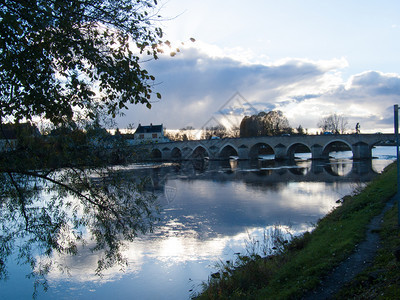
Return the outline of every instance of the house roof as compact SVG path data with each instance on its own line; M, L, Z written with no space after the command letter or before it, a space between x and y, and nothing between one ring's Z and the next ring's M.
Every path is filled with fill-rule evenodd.
M163 128L163 125L154 125L150 124L149 126L143 126L139 124L138 128L136 130L135 134L142 133L159 133L157 132L161 133Z

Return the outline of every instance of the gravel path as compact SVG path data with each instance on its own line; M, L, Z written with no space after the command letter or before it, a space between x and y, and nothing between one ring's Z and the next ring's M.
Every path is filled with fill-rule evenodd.
M328 299L335 295L341 288L344 284L352 280L360 272L371 264L379 247L379 234L377 231L380 227L384 215L393 205L396 199L396 195L388 202L382 211L378 216L374 217L368 226L366 237L366 239L358 245L355 251L348 259L341 263L338 267L334 269L330 275L323 279L319 287L305 295L302 299L312 300L313 299Z

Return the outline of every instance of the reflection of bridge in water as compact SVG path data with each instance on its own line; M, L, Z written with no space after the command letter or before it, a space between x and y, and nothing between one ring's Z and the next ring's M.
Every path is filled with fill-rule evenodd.
M346 149L351 151L353 159L367 159L372 157L372 148L378 144L386 144L395 141L395 134L349 134L347 135L315 135L293 136L269 136L246 138L234 138L203 140L186 141L144 145L141 146L151 153L152 159L171 160L186 160L207 158L211 160L225 160L230 157L235 156L242 160L257 158L260 155L274 155L275 159L280 160L293 159L296 153L305 152L311 153L311 159L325 159L329 158L329 152Z
M378 174L372 169L372 160L360 161L319 161L302 161L292 165L283 164L275 161L258 161L256 165L248 161L232 161L222 166L217 162L199 163L192 168L202 167L202 164L206 168L204 172L196 172L191 174L187 174L188 179L194 178L198 179L227 180L260 181L270 183L293 182L305 181L310 182L339 182L337 181L348 182L358 181L367 182L371 180Z
M194 160L178 163L166 164L162 164L158 167L140 170L141 175L145 175L151 177L152 187L156 191L164 191L166 184L168 187L168 181L175 180L210 180L223 182L226 181L241 181L252 186L270 186L275 184L291 182L324 182L328 183L341 182L370 182L378 173L373 169L372 160L353 161L349 160L305 161L299 161L294 164L290 165L278 162L273 160L267 161L239 161L235 160L223 161L210 161Z

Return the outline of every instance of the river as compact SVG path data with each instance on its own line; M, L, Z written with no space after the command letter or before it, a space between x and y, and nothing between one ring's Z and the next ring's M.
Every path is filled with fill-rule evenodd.
M262 240L264 233L278 226L294 235L311 229L318 220L339 204L337 200L357 189L370 180L395 158L395 147L376 147L373 152L374 159L367 161L352 161L348 152L336 153L330 162L309 161L306 156L292 164L280 163L266 159L253 162L232 160L223 162L205 161L196 162L135 164L123 168L152 179L145 190L156 194L162 208L160 219L153 232L139 237L122 251L130 263L123 272L117 267L106 270L101 278L94 274L98 255L84 249L75 256L63 256L53 255L52 260L61 262L69 266L69 274L56 269L50 271L47 277L50 286L47 292L39 291L37 299L189 299L192 294L201 290L201 284L214 272L219 261L235 259L235 253L245 253L248 248ZM25 278L31 271L29 266L15 264L9 261L9 280L0 282L0 299L27 299L32 297L33 279Z

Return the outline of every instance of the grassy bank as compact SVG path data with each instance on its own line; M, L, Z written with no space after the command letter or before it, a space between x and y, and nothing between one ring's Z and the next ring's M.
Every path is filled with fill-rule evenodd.
M391 210L386 213L382 226L379 232L381 239L381 246L379 250L372 266L368 268L358 275L354 280L350 282L336 295L336 299L399 299L400 295L400 232L398 224L398 215L397 204Z
M316 228L311 232L295 238L289 243L283 239L275 238L276 249L275 253L266 257L262 257L255 253L245 256L239 255L236 263L229 262L223 265L220 271L211 277L199 299L287 299L298 298L317 286L323 276L328 274L336 266L353 252L357 244L365 238L366 227L372 218L380 213L386 202L396 193L396 166L392 163L385 171L369 184L358 194L344 197L342 205L338 207L318 222ZM394 235L399 237L397 227L393 223L393 216L388 215L382 235L386 235L387 245L391 247L384 253L378 268L383 269L386 263L391 262L393 269L398 271L398 264L391 261L395 258L392 253L396 243L391 240ZM362 293L357 289L359 285L356 280L346 291L353 294ZM365 284L362 277L356 279ZM346 298L351 295L341 294ZM392 215L397 215L391 210ZM388 273L382 270L382 273Z

